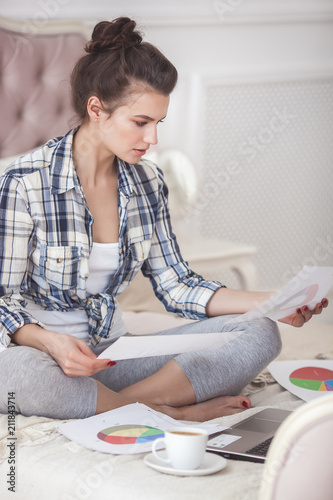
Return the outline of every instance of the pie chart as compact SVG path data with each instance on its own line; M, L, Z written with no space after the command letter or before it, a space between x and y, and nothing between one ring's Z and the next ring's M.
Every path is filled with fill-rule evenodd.
M101 430L103 431L98 432L97 436L99 439L111 444L117 445L140 444L149 442L153 441L158 438L164 437L164 432L159 429L143 425L131 424L123 425L114 426Z
M289 378L290 382L296 386L306 389L314 391L333 391L333 370L317 367L303 367L296 370L291 373Z

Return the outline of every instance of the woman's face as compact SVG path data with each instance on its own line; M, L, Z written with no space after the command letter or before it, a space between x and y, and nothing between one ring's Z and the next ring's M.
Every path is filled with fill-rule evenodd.
M99 126L101 141L100 145L102 154L112 154L129 163L137 163L150 147L158 142L157 135L157 124L166 117L169 103L169 96L165 96L153 91L146 91L132 95L126 105L120 106L113 112L111 116L103 112L100 113Z

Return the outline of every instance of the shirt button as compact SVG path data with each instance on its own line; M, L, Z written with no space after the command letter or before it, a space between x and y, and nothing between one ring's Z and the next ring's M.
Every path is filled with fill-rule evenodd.
M88 299L87 301L87 305L89 305L89 306L93 304L93 303L92 299Z
M57 258L57 263L62 263L63 261L63 259L61 258Z

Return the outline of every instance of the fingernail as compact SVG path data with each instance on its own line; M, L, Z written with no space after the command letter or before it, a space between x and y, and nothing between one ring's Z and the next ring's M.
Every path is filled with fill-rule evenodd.
M306 306L304 306L303 309L304 312L308 311L308 307Z
M116 362L114 361L110 361L106 364L109 366L113 366L116 365Z
M324 306L321 304L319 304L318 307L320 309Z
M299 308L295 311L299 314L301 314L301 309Z
M243 407L248 408L249 408L249 403L247 401L243 401L242 403Z

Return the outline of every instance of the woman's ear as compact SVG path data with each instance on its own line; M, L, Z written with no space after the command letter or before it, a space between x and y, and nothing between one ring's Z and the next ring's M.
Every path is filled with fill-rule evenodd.
M87 106L87 111L90 121L99 121L101 110L102 112L102 105L100 99L96 96L92 96L88 99Z

